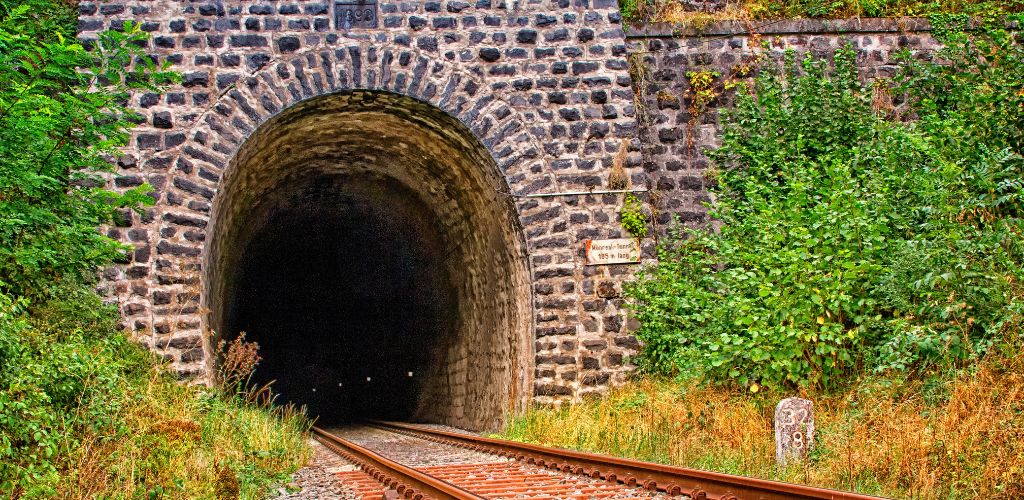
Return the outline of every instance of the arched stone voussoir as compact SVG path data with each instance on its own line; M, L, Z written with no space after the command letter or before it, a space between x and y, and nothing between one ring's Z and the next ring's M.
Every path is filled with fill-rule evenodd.
M365 61L366 51L363 44L353 44L328 50L311 50L288 59L274 61L223 93L207 113L199 122L209 127L209 132L234 149L223 156L231 157L247 136L272 117L301 102L321 95L348 90L383 90L411 97L430 104L458 119L474 132L496 159L507 156L508 151L544 151L537 138L517 134L527 128L522 115L507 103L508 92L493 91L488 83L472 73L456 68L451 62L422 53L413 48L404 48L401 52L411 53L409 64L402 66L400 57L377 55L377 65ZM359 63L353 63L353 57L359 57ZM309 60L317 61L311 68ZM190 142L196 142L194 133Z
M214 201L221 177L230 175L230 167L241 144L267 121L298 104L323 95L354 90L372 90L375 74L384 76L379 89L414 98L441 109L464 124L489 151L507 183L509 194L528 194L543 191L553 192L559 189L558 177L551 171L540 141L530 133L522 115L507 102L507 95L493 90L484 80L443 60L433 59L410 48L399 51L407 54L408 63L403 66L401 57L378 56L378 64L367 63L365 46L355 44L330 50L315 50L271 63L224 92L192 133L191 139L181 147L175 163L179 166L170 187L178 191L180 196Z

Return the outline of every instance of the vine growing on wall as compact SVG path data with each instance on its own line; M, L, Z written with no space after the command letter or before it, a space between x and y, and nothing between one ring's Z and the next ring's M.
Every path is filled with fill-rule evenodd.
M722 73L712 70L701 70L699 71L691 71L686 74L689 85L688 95L689 99L688 113L689 117L687 124L687 148L692 151L695 147L698 127L710 104L720 96L721 87L715 83Z

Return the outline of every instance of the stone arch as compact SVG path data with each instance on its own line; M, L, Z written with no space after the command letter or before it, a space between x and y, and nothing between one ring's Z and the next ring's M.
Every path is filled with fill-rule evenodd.
M176 149L166 198L173 207L163 215L194 227L178 234L160 236L156 251L165 257L154 262L155 271L172 294L193 303L182 308L199 314L177 321L176 328L224 328L224 309L215 298L226 292L224 279L215 273L231 263L216 261L232 251L223 251L218 231L233 227L227 206L232 206L230 187L243 170L238 167L265 157L252 146L304 119L325 131L323 116L337 116L340 121L355 106L361 116L376 115L396 126L412 124L443 138L451 148L467 151L457 158L471 158L485 175L473 181L490 192L482 193L493 207L501 207L508 219L486 218L482 227L494 233L490 245L481 243L464 255L490 258L493 269L512 269L511 273L488 274L488 266L472 269L457 278L466 282L462 297L491 295L486 307L463 300L465 315L459 317L462 341L449 340L448 353L432 353L450 371L424 375L446 383L427 382L428 390L420 393L416 417L476 428L497 427L506 413L522 407L532 394L533 331L531 278L522 224L548 223L562 214L546 209L542 217L531 220L528 206L513 207L509 192L524 193L556 188L558 182L542 160L542 149L516 109L474 75L410 50L367 55L364 48L356 45L302 54L287 61L275 61L226 90L189 132L190 139ZM467 352L472 329L509 332L510 337L475 352ZM201 286L202 294L185 298L180 288ZM445 202L429 192L425 204L440 208ZM332 179L340 191L359 182ZM507 280L506 291L484 281ZM406 187L416 182L407 176L397 183ZM419 193L444 190L446 186L436 185ZM205 348L207 363L213 358L209 343ZM487 310L496 315L490 320L479 312ZM393 179L402 176L392 172L380 175ZM261 205L265 216L275 208Z
M146 52L182 73L183 81L164 92L132 95L130 103L141 118L110 182L116 188L152 184L157 204L137 214L128 212L107 234L135 247L128 259L104 271L100 292L120 308L124 322L138 340L165 358L180 377L201 381L207 377L212 345L203 338L208 322L204 304L203 255L217 235L214 204L231 175L231 163L252 133L304 101L356 91L406 97L438 110L475 138L515 210L507 227L520 226L526 248L532 306L531 337L523 338L534 353L523 378L532 378L532 400L543 404L576 399L623 381L630 370L627 360L637 345L623 311L619 285L631 276L633 266L587 266L582 251L586 239L622 237L617 213L622 195L602 192L622 141L633 141L626 169L634 187L649 185L639 160L632 90L621 18L614 2L450 3L380 2L380 26L348 30L334 26L332 3L180 2L130 0L121 8L82 4L79 38L94 41L102 29L135 18L153 35ZM330 189L303 193L319 196Z

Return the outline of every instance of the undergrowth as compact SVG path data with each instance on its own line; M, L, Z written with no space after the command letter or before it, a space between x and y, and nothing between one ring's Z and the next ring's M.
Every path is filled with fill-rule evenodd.
M224 386L212 388L183 384L162 368L153 355L116 329L116 309L103 305L90 289L64 289L61 297L27 308L5 302L0 315L0 496L18 498L261 498L271 484L282 481L309 457L304 433L309 426L305 416L289 407L275 408ZM234 483L235 494L226 496L217 494L227 480Z
M97 227L115 222L123 210L137 210L151 202L148 184L120 192L105 189L104 177L139 117L128 107L131 92L158 92L178 76L153 62L140 47L148 35L130 23L104 33L90 50L77 43L75 7L69 2L45 0L0 0L0 498L219 498L262 498L270 484L280 481L305 461L309 453L304 434L309 422L292 407L275 408L260 391L239 391L239 375L216 387L186 386L171 376L156 357L128 338L118 326L116 308L104 304L93 289L96 270L124 258L127 247L101 233Z
M556 408L535 408L510 422L503 435L509 439L762 478L899 498L939 499L1020 498L1024 495L1024 356L1019 339L971 369L948 376L913 381L897 376L866 375L841 392L811 395L815 403L816 446L807 462L782 469L775 465L774 405L787 394L776 391L742 394L690 380L647 378L614 390L606 396Z
M1024 92L1024 51L1016 34L997 26L972 35L952 29L942 35L947 45L940 54L942 64L905 57L902 69L891 83L918 119L909 123L894 118L891 110L876 107L877 86L859 81L853 48L840 49L832 62L808 58L798 62L790 52L781 68L768 63L727 116L721 147L708 153L718 169L711 216L721 221L721 229L685 229L661 242L658 265L646 267L625 291L641 325L636 334L646 345L637 362L644 371L663 374L692 373L717 383L746 388L838 389L863 371L925 376L934 371L968 367L993 347L1024 308L1024 180Z
M931 18L944 49L932 59L904 54L894 78L867 84L858 77L855 51L848 46L829 59L796 59L791 52L781 64L766 63L727 112L722 146L709 154L716 168L712 216L722 223L705 229L684 229L660 241L659 262L642 270L636 282L623 287L639 323L638 380L605 396L555 408L535 408L512 420L505 433L508 438L738 474L902 498L1024 498L1024 100L1024 51L1020 31L1008 30L1005 17L971 24L966 14ZM773 415L776 402L795 394L815 401L817 444L807 461L785 468L775 465Z

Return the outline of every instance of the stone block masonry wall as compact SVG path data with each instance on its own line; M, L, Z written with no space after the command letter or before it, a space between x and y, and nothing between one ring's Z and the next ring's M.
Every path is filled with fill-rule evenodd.
M376 28L337 26L334 2L311 0L213 0L207 1L125 0L80 2L80 38L89 44L102 29L116 29L126 20L140 23L152 36L146 48L154 59L171 62L184 81L165 93L134 95L133 103L146 119L135 131L111 184L122 189L148 182L154 186L157 205L108 233L136 247L130 262L106 271L104 292L120 306L127 325L185 376L205 376L211 353L201 331L209 323L202 310L220 298L205 296L203 257L207 243L219 233L211 214L217 214L223 177L230 176L239 148L264 122L299 102L338 91L369 89L405 95L430 104L458 119L488 150L510 193L517 195L605 188L613 156L624 139L639 149L623 27L615 0L569 0L379 1ZM531 276L528 294L533 307L528 336L536 353L529 371L535 401L570 400L624 379L629 369L622 360L636 349L616 291L634 270L628 266L594 268L583 266L582 240L620 236L617 195L510 199L522 228ZM637 157L626 167L634 187L648 184Z
M525 347L508 349L527 357L504 360L529 387L523 394L485 396L486 404L571 401L623 381L631 370L624 360L639 348L620 296L621 284L632 277L636 266L584 266L583 240L624 236L617 217L622 195L526 197L522 196L606 188L615 153L628 140L631 154L625 170L633 188L653 188L660 230L676 215L691 226L707 223L704 205L709 200L705 149L717 146L721 129L719 110L730 103L730 95L719 96L699 118L690 116L688 71L714 70L726 76L758 55L757 33L776 58L787 48L824 55L849 42L857 49L865 77L885 76L894 69L893 54L905 48L926 52L937 47L925 23L878 20L772 22L757 26L727 22L693 33L655 26L624 32L616 0L572 0L378 1L374 23L338 26L335 2L315 0L118 0L80 2L80 39L91 44L100 32L133 20L153 36L145 49L156 61L169 61L184 81L164 93L134 95L131 102L146 119L136 130L110 184L125 189L149 182L158 203L140 215L128 213L122 226L109 228L109 235L136 247L128 262L105 271L102 291L120 307L127 326L186 377L204 377L210 365L211 346L203 331L212 325L206 309L216 309L222 287L211 277L223 272L208 257L219 236L234 233L217 222L246 219L217 216L244 208L244 204L224 210L224 189L239 164L238 154L265 123L299 104L341 93L389 103L380 93L401 95L443 112L461 124L464 136L448 138L456 143L479 144L489 157L479 164L481 178L499 178L501 201L472 201L497 214L506 203L518 224L503 229L521 234L523 266L529 271L524 283L506 285L528 308L520 336ZM468 190L452 195L436 162L421 169L439 177L409 188L433 199L436 214L467 213L461 201L477 195ZM466 269L476 297L487 296L486 274ZM397 98L386 113L415 120L415 107ZM472 345L455 347L462 365L475 359ZM461 381L437 390L452 394L467 393ZM634 88L640 89L641 108L634 107ZM316 111L303 108L303 115L316 121ZM519 310L491 305L476 310ZM515 324L510 315L495 324ZM469 373L458 363L451 373ZM494 262L482 256L469 262Z
M831 55L839 47L849 44L858 52L858 64L864 78L888 77L896 69L895 54L906 49L919 53L927 53L938 48L938 44L930 35L930 26L923 20L857 19L853 20L791 20L756 23L726 22L711 25L702 30L679 30L669 26L651 26L630 30L627 36L630 54L642 77L636 83L642 90L640 119L643 166L652 179L658 202L657 222L663 232L675 217L688 226L699 226L707 223L705 204L711 201L708 191L709 182L705 175L710 166L704 152L719 145L722 129L720 110L732 104L733 96L717 87L720 94L700 116L691 116L692 93L687 72L717 71L719 83L766 52L769 57L779 59L787 49L793 49L799 59L807 52L819 57ZM762 48L761 42L769 44L767 49Z

